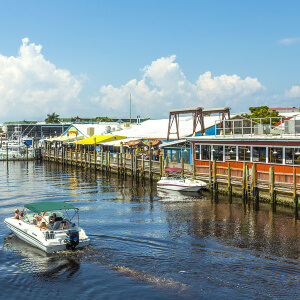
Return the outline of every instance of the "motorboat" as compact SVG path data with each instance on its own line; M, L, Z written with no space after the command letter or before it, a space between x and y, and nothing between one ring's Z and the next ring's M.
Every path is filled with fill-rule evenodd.
M62 202L38 202L24 205L25 217L21 220L13 218L15 217L6 218L4 221L9 228L21 239L30 244L46 252L52 252L83 247L88 245L90 240L83 229L79 225L79 209L68 203ZM45 222L46 224L46 229L38 228L37 219L40 219L40 223ZM77 225L72 221L77 215ZM55 222L53 222L53 214L56 214ZM69 213L73 211L73 215L70 219Z
M200 180L193 179L184 177L185 178L182 178L178 176L173 176L171 177L161 177L161 178L157 183L157 187L162 188L160 189L165 189L177 191L196 192L203 188L207 185L206 183ZM177 172L182 171L185 169L179 168L167 168L163 170L166 172Z

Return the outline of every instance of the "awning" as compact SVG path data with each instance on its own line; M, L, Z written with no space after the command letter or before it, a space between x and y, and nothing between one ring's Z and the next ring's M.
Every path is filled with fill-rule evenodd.
M43 211L45 212L49 211L62 210L69 210L74 209L78 210L79 209L70 204L65 202L39 202L37 203L32 203L24 205L24 207L34 212L39 213Z
M125 136L111 135L94 135L94 136L87 138L77 142L74 143L76 144L91 145L98 144L102 142L106 142L116 140L127 138Z

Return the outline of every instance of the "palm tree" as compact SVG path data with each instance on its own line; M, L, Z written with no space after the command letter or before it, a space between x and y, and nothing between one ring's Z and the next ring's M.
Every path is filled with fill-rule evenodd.
M58 120L59 115L58 115L54 112L51 114L47 114L47 118L45 120L46 123L50 123L54 124L56 123L60 123L59 118Z

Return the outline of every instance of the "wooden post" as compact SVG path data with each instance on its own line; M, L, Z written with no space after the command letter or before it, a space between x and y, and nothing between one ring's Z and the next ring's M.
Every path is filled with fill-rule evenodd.
M8 163L8 141L6 144L6 160Z
M144 178L144 171L145 167L144 162L144 156L142 153L142 158L141 173L140 174L141 178Z
M181 157L181 167L183 170L181 172L181 178L185 177L184 176L184 159L185 158Z
M133 155L131 152L130 156L131 170L131 174L133 177L133 171L134 165L133 165L134 163L133 159Z
M274 187L274 168L272 167L270 167L269 172L269 185L270 199L272 204L275 205L276 205L276 193Z
M213 188L212 187L212 168L211 161L209 161L209 189Z
M160 154L159 159L160 173L160 177L164 176L163 175L163 158Z
M91 154L90 145L89 147L88 154L89 168L91 168Z
M123 154L121 151L120 156L120 173L123 174L124 174L123 165Z
M216 193L217 193L218 189L217 176L216 160L214 158L213 163L213 192Z
M298 207L298 203L297 188L297 181L296 170L294 167L293 172L293 197L296 208Z
M82 146L80 146L80 164L81 168L83 164L83 159Z
M110 171L110 151L107 152L108 158L107 156L108 167L108 171Z
M259 193L257 185L257 168L256 163L253 163L252 170L252 194L254 201L258 201L259 199Z
M242 185L242 195L244 199L246 196L246 191L247 177L246 179L247 175L246 166L246 162L243 162L243 170Z
M170 157L166 156L165 163L165 168L166 170L169 166L169 158ZM165 170L165 177L168 177L169 176L169 172L166 172Z
M153 176L152 171L152 155L153 157L152 148L152 144L150 141L149 146L149 178L151 182L152 178L152 174Z
M137 179L138 177L138 165L137 154L135 154L134 157L134 174L136 177Z
M28 163L28 147L26 145L26 160Z
M96 161L97 163L96 156L97 153L96 148L96 138L94 138L94 169L96 169Z
M116 153L117 165L117 170L118 176L120 172L119 159L119 152Z
M232 190L231 179L231 172L230 163L228 163L228 193L231 198L232 194Z
M75 165L77 168L78 158L78 152L77 147L76 145L75 154Z
M100 167L101 165L101 170L103 170L103 160L104 162L103 153L103 149L101 149L100 156L101 162Z
M193 158L193 164L192 162L193 168L193 179L196 179L196 169L195 158Z

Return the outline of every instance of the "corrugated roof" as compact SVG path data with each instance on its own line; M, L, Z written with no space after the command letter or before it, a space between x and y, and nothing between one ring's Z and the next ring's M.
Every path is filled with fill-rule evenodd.
M168 129L169 119L159 119L157 120L148 120L143 122L139 125L135 124L131 124L131 127L118 131L118 134L123 135L128 137L132 137L144 139L163 139L161 140L167 139L167 135ZM193 131L193 117L189 116L190 117L179 117L179 134L181 138L187 136L192 135ZM211 127L220 122L220 116L204 116L204 124L206 129ZM175 133L175 122L173 122L171 133ZM177 139L176 134L171 134L169 139ZM201 130L199 123L195 131L197 132ZM231 119L236 116L232 114Z

